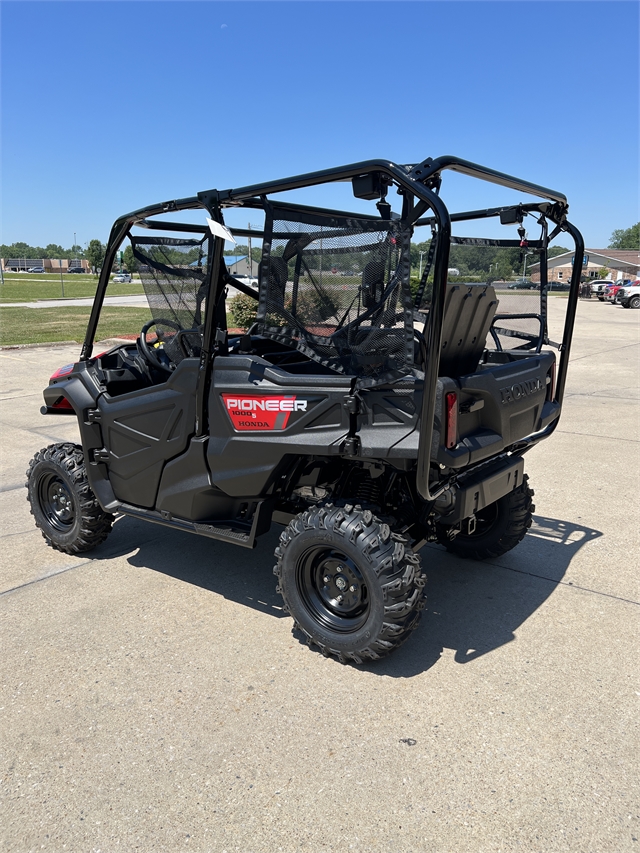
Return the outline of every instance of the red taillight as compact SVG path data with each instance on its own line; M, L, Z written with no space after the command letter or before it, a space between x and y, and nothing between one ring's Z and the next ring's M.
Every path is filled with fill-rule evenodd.
M74 370L75 364L68 364L58 369L54 373L50 378L50 380L56 379L66 375L70 373Z
M445 396L446 419L445 438L445 445L447 449L453 449L457 444L457 418L458 414L457 395L455 392L448 392Z
M55 403L51 407L52 409L63 410L73 410L72 406L66 397L62 396L55 401Z

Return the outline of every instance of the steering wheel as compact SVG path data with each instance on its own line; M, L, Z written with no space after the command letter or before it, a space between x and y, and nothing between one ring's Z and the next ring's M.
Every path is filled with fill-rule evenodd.
M159 325L163 325L176 330L177 333L182 330L181 326L177 323L171 320L161 319L152 319L142 327L138 341L139 349L142 355L147 362L154 367L170 374L175 367L173 362L166 363L161 359L158 351L154 348L150 346L146 336L149 330L154 326ZM156 334L158 341L162 343L162 333L158 331Z

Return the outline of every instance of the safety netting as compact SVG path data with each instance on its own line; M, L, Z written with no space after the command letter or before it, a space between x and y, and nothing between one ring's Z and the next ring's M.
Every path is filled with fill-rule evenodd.
M190 239L173 236L146 236L131 236L131 243L138 270L152 316L156 323L155 332L169 358L177 364L187 355L198 355L201 346L207 284L207 266L209 262L210 241L206 234L203 238Z
M372 385L397 379L414 372L413 306L410 290L410 232L398 221L307 211L273 205L268 208L263 255L259 270L260 299L255 330L264 336L294 347L312 359L340 373L357 377L359 386Z

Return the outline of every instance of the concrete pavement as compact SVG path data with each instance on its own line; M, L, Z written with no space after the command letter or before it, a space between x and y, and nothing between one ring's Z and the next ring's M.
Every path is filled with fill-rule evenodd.
M2 303L0 307L4 308L17 307L26 307L36 309L42 308L63 307L89 307L93 305L94 297L88 297L84 298L44 299L28 302ZM105 297L103 305L127 307L139 307L148 308L149 303L144 293L139 294Z
M271 575L277 528L251 552L122 517L108 540L94 552L75 558L47 549L29 514L23 486L25 469L33 452L54 441L77 439L74 420L39 416L42 389L53 370L77 357L78 347L2 351L2 597L2 809L0 836L3 851L269 851L407 851L442 853L625 853L639 848L637 764L637 684L638 328L640 312L584 301L579 306L564 414L555 436L525 456L537 507L533 530L515 551L487 563L458 560L434 545L421 551L429 582L423 622L407 644L383 663L348 668L308 650L292 632ZM556 299L551 330L563 303Z

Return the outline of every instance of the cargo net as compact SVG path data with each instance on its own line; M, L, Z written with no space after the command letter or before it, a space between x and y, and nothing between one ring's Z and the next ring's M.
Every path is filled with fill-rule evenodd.
M173 363L177 364L185 357L198 357L201 349L204 317L204 303L207 285L207 267L209 242L206 236L200 240L171 237L131 237L133 252L149 306L156 325L152 331L162 343L164 351Z
M413 373L413 312L409 286L410 266L409 255L410 235L395 221L357 219L273 208L271 241L265 240L266 250L260 265L260 299L255 330L266 337L296 348L311 359L340 373L357 377L360 387L391 381Z

